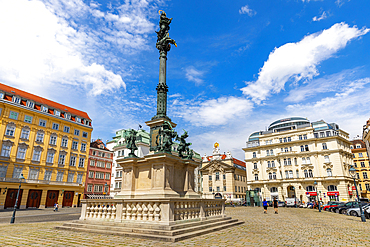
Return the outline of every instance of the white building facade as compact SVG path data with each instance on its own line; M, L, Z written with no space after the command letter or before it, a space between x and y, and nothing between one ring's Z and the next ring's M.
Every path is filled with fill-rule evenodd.
M325 202L331 200L348 201L353 199L352 190L353 181L350 176L348 171L353 162L350 147L349 135L344 131L335 123L329 124L323 121L311 122L305 118L297 117L293 117L275 121L269 126L267 131L260 131L251 134L247 142L247 147L243 148L245 155L248 189L260 192L262 199L272 200L274 198L283 201L287 198L296 198L301 202L317 200L317 198Z

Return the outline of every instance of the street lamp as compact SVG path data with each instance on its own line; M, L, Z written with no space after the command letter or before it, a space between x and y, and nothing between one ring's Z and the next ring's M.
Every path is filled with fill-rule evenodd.
M104 198L106 198L107 190L106 191L107 187L107 183L105 183L104 186Z
M352 164L351 167L349 170L350 175L353 179L354 181L354 185L356 189L357 199L360 212L361 216L361 218L362 222L366 222L366 219L364 213L360 204L360 201L358 191L356 184L356 170L353 166Z
M321 212L321 204L319 200L318 194L317 183L318 182L314 181L314 184L316 188L315 187L316 191L316 195L319 209L319 212Z
M295 208L297 208L297 203L296 196L296 192L295 187L292 187L293 191L294 190L295 204Z
M19 188L17 194L16 200L13 212L10 223L14 223L15 221L16 207L17 209L18 200L21 187L22 180L25 179L23 175L24 174L20 174L19 178L20 180Z

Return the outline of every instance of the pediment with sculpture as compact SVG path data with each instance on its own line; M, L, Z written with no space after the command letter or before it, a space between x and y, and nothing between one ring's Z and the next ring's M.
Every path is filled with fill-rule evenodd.
M216 172L219 172L223 174L228 170L232 170L235 169L235 168L219 160L213 160L211 161L199 170L203 172L208 171L209 174L212 174Z

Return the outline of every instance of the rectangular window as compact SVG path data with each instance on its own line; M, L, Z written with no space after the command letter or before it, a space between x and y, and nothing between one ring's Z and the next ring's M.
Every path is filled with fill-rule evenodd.
M51 137L50 135L50 142L48 142L52 145L56 145L57 140L57 136L52 135Z
M301 147L300 145L301 151L302 152L306 151L304 150L304 146L302 145Z
M22 173L23 168L21 167L14 167L13 174L13 176L11 177L15 178L19 178Z
M288 142L291 142L291 137L288 137Z
M363 177L364 179L368 179L368 177L367 172L363 172Z
M220 187L218 185L216 188L217 193L218 192L220 192Z
M18 119L18 117L19 113L11 111L10 110L9 118L16 120Z
M71 156L70 161L70 166L76 166L76 156Z
M71 172L69 174L68 172L67 182L72 183L74 180L74 174L75 173Z
M57 130L59 130L59 124L55 123L53 123L52 128L52 129Z
M89 178L94 178L94 171L89 171Z
M56 181L62 182L63 180L63 178L64 172L60 171L58 171L57 174Z
M87 189L88 192L92 192L92 189L93 185L92 184L88 184Z
M289 174L288 171L285 171L285 175L287 179L289 178Z
M82 136L83 138L87 138L88 137L88 133L87 132L83 132Z
M95 166L95 160L90 160L90 166Z
M220 180L219 176L219 172L216 172L216 176L215 180L217 181Z
M28 140L29 139L29 135L30 131L29 129L22 129L21 136L21 137L19 138Z
M212 181L212 175L209 175L209 181Z
M81 151L86 151L86 143L81 143Z
M54 110L54 115L56 116L60 116L60 111L58 110Z
M363 157L363 153L359 153L359 157Z
M77 150L78 148L78 142L77 141L73 141L72 145L72 149Z
M110 173L106 173L105 175L105 179L110 179Z
M33 159L31 160L36 161L40 161L41 154L41 150L34 150L33 155Z
M14 103L18 103L18 105L21 101L21 99L19 97L13 96L12 100Z
M97 161L96 164L97 167L105 168L105 162L103 161Z
M102 172L95 172L95 178L98 179L104 179L104 173Z
M106 164L106 168L111 168L111 163L107 162Z
M302 135L297 136L299 137L299 140L302 140L302 138L303 140Z
M65 113L65 118L69 120L71 119L71 115L69 113Z
M361 163L361 167L365 167L365 162L359 162Z
M80 131L76 129L74 131L74 135L80 136L78 135L80 135Z
M5 178L7 173L7 166L0 166L0 178Z
M46 127L46 122L48 121L41 119L39 121L39 126L44 127Z
M41 107L41 111L44 112L48 113L46 112L48 112L48 107L47 107L43 105Z
M81 118L77 117L75 117L76 122L81 123Z
M17 159L25 159L27 148L21 147L18 148Z
M33 117L26 115L25 114L24 122L28 123L32 123L32 121Z
M34 102L30 101L27 101L27 107L32 108L34 108L34 104L35 106Z
M258 174L255 174L255 181L259 180L258 179Z
M289 178L293 178L293 171L291 169L289 172Z
M356 173L357 179L360 179L360 177L359 173Z
M307 138L307 134L305 134L304 136L303 134L303 139L306 140Z
M309 151L308 145L305 145L305 151Z
M224 173L223 175L223 180L225 180L226 179L226 175Z
M58 164L63 165L64 165L65 159L65 154L60 154Z
M61 146L63 147L67 147L68 143L68 139L66 138L62 138Z
M78 173L77 176L76 183L78 184L82 184L83 174L82 173Z
M46 162L49 163L53 163L54 157L54 153L50 152L47 153L47 158Z
M223 186L223 191L226 191L226 186Z
M44 133L40 132L38 132L36 136L36 142L43 142L44 137Z
M1 152L1 156L6 157L10 157L10 154L12 146L5 145L3 144Z
M271 167L275 167L275 165L274 161L271 161Z
M79 166L77 167L81 167L79 168L84 167L84 164L85 158L79 158Z
M44 176L44 180L49 181L51 180L52 171L48 170L46 170Z
M366 190L369 191L370 191L370 184L365 184Z
M328 149L327 146L327 144L326 143L322 143L323 150L324 149Z
M8 136L13 136L14 138L15 130L15 126L11 125L7 125L5 135Z
M70 131L70 127L66 126L64 126L64 132L69 133Z
M33 180L38 180L39 172L39 170L37 169L31 169L29 170L28 179Z
M94 185L94 192L103 192L103 185Z

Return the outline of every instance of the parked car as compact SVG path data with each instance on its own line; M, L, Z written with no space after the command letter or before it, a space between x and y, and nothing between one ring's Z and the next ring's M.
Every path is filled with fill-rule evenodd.
M334 201L329 201L327 204L323 205L323 210L328 211L330 211L330 208L339 206L344 205L344 202Z
M339 206L334 209L333 210L332 208L333 212L343 214L347 214L347 210L352 208L356 208L357 207L358 209L358 202L348 202L341 206ZM360 205L363 206L367 205L369 203L364 202L360 202Z
M286 198L286 202L284 203L286 203L286 207L295 207L296 203L298 203L298 200L295 198Z
M348 215L352 216L356 216L359 217L360 215L360 211L359 207L354 207L352 208L351 208L347 210L346 210ZM362 210L365 212L370 213L370 206L369 204L365 204L367 205L362 206ZM366 218L366 215L369 216L369 214L365 214L365 216Z
M334 206L329 207L329 210L327 211L334 212L335 212L336 208L340 207L341 206L345 205L345 203L343 202L337 202L339 203L332 205Z
M286 205L284 201L278 201L278 207L285 207Z

